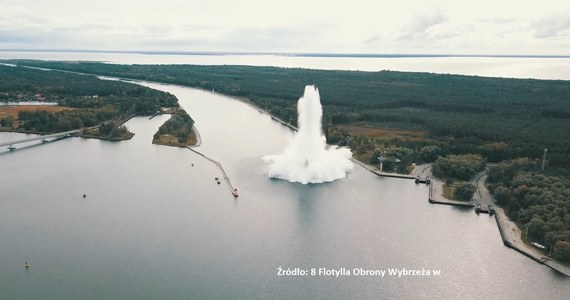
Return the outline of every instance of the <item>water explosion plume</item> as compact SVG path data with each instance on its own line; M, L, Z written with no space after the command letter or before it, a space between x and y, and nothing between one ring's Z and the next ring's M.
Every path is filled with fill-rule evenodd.
M306 86L303 96L299 99L297 107L298 113L298 131L293 137L286 149L280 155L268 155L263 157L263 160L269 164L268 173L270 177L296 182L304 184L329 182L346 177L347 172L354 167L350 159L352 155L349 149L344 147L331 146L327 146L325 137L322 132L322 107L318 90L315 86Z

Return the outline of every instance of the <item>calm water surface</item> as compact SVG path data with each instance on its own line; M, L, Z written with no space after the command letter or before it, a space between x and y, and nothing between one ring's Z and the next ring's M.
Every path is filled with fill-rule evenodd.
M503 246L495 221L486 215L477 216L473 211L428 204L426 187L407 180L380 178L358 167L346 179L327 184L304 185L268 179L261 156L279 152L286 144L290 131L247 105L216 94L182 87L145 83L149 86L173 93L195 120L204 143L197 150L221 161L241 197L234 199L225 185L217 185L213 178L221 175L214 165L189 150L151 145L152 136L168 116L134 118L126 124L136 134L131 141L113 142L75 138L0 153L0 299L188 299L192 298L281 299L285 298L406 299L566 299L570 292L570 282L553 271ZM330 276L277 276L277 268L385 269L396 268L441 270L441 276L410 277ZM0 142L23 137L10 133L0 133ZM27 272L22 265L27 259L32 266Z

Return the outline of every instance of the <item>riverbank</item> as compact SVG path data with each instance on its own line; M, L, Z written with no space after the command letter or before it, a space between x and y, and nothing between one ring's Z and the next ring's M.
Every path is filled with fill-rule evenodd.
M103 140L110 141L120 141L129 140L136 134L127 130L119 136L112 137L111 135L100 135L99 131L101 124L96 126L86 128L82 128L82 132L81 132L80 136L84 138L90 138ZM116 126L118 127L123 126L127 122L139 114L134 113L126 116L118 120Z
M210 91L209 92L220 96L227 97L233 100L238 101L247 105L257 110L261 113L269 116L273 120L278 122L294 131L297 131L298 129L297 127L290 123L286 122L278 117L274 116L269 112L257 106L253 103L246 97L239 97L231 96L215 92L214 90Z
M216 95L217 95L229 98L235 101L238 101L242 103L247 105L263 114L267 115L273 120L290 129L294 131L298 131L298 128L290 123L286 122L279 118L274 116L269 112L257 106L251 102L245 97L240 97L230 96L212 91L203 90ZM352 162L373 173L380 176L400 177L395 175L400 175L395 173L379 173L377 168L373 166L363 162L352 156L350 159ZM410 176L408 175L402 175L403 176ZM393 174L395 176L390 176Z
M89 127L79 128L80 132L77 136L84 138L101 139L99 140L116 141L129 140L136 134L127 130L127 133L117 137L112 137L109 135L105 135L103 136L99 134L99 130L100 124L95 126ZM47 135L56 133L58 132L42 132L34 130L25 130L12 127L0 127L0 132L12 132L17 133L28 134ZM137 115L135 112L134 114L130 114L122 118L117 121L117 126L121 126L131 119ZM60 111L68 109L71 110L75 108L71 108L63 107L56 111ZM42 105L37 107L43 107Z
M539 250L525 243L522 238L522 231L514 222L510 220L502 208L495 206L495 200L488 190L485 186L486 176L478 174L473 181L476 183L479 200L492 204L495 208L495 219L504 245L528 257L541 264L543 264L564 275L570 277L570 268L540 252ZM471 201L466 202L447 199L443 195L443 183L439 178L432 176L430 168L423 168L422 173L430 175L431 181L428 201L433 204L439 204L473 208L475 203Z
M265 112L267 114L274 120L280 122L282 124L291 128L291 127L287 125L287 123L282 120L279 119L272 116L269 113ZM255 106L254 106L249 103L247 104L249 105L256 108L257 109L259 110L257 111L263 112L265 111L263 111ZM361 165L362 167L362 164L358 164ZM235 99L234 97L233 99Z
M532 259L541 264L543 264L560 273L570 278L570 268L560 262L545 255L533 247L525 243L522 238L522 231L516 224L507 217L503 209L497 206L495 216L504 245Z

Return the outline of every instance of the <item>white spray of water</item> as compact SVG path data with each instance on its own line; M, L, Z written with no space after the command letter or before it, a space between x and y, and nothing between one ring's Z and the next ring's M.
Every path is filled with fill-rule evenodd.
M332 146L328 147L326 144L326 139L322 132L322 109L318 89L313 86L306 86L303 97L299 99L297 107L298 113L298 131L293 137L286 149L280 155L268 155L263 157L263 160L269 164L268 173L270 177L296 182L304 184L329 182L346 177L347 172L354 167L350 159L352 155L349 148Z

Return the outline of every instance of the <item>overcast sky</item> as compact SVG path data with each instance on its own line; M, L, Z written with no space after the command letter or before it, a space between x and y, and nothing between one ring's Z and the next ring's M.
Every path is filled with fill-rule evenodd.
M389 1L369 0L281 0L277 1L263 0L77 0L0 0L0 49L61 49L187 51L319 53L426 54L503 54L570 55L570 0L475 0L471 1L451 0L393 0Z

